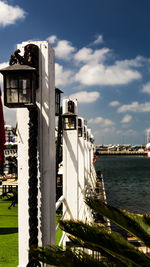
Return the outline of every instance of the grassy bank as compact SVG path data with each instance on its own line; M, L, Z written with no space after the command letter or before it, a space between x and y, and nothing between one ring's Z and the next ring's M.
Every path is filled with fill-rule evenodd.
M16 267L18 264L18 209L16 204L16 206L9 209L8 208L11 202L6 200L7 199L3 200L0 199L0 266L7 267Z
M6 199L0 199L0 267L17 267L18 263L18 208L16 204L16 206L9 209L7 208L9 207L11 202L9 201L5 198ZM58 244L60 240L62 233L63 232L59 229L56 235L56 243ZM59 222L61 215L56 214L56 224Z

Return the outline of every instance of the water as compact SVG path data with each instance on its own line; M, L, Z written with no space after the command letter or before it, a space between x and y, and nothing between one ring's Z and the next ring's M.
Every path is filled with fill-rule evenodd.
M142 157L134 156L136 157L130 156L99 156L95 165L96 170L101 169L103 174L107 199L107 201L117 207L130 211L138 213L145 213L150 214L150 158Z

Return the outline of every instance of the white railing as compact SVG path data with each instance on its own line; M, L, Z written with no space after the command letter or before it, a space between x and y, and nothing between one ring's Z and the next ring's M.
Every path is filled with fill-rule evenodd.
M65 202L65 199L63 195L57 200L56 205L56 213L58 209L61 205L62 204ZM65 232L62 232L62 235L58 245L61 246L63 242L65 236ZM58 224L56 226L56 236L59 229L59 221ZM62 215L60 219L63 219L67 211L67 208L66 210L63 215Z
M97 177L94 165L92 163L91 165L91 170L88 177L88 184L86 184L84 188L82 188L79 182L78 185L78 189L77 189L79 193L79 211L78 218L83 221L90 220L92 221L93 219L92 214L90 209L85 203L85 197L88 196L94 196L94 192L96 183L96 177ZM63 214L60 219L61 220L67 217L68 219L68 217L73 219L74 217L72 213L71 215L70 209L67 204L67 201L63 195L57 200L56 205L56 212L60 206L63 205ZM59 242L59 246L61 246L63 243L65 236L65 232L62 232L62 234L61 238ZM59 222L56 227L56 234L60 228L59 227Z
M57 200L56 205L56 212L61 205L62 203L63 207L63 213L60 219L61 220L63 220L65 218L66 214L68 214L70 218L74 218L73 217L67 204L65 197L63 195ZM62 231L62 235L58 245L61 246L63 243L66 233ZM59 229L60 229L59 226L59 221L58 224L56 226L56 236Z

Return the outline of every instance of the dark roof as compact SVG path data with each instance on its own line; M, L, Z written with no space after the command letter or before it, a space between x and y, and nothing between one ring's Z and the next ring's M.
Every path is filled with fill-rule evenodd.
M35 71L37 70L33 67L27 65L15 64L10 66L9 66L5 68L1 69L0 70L1 73L9 71L19 71L17 70L24 71L22 70L34 71L35 69Z

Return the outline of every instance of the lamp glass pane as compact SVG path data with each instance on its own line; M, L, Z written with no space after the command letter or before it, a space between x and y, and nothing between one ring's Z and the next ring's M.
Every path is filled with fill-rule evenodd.
M18 103L18 89L7 89L7 103Z
M21 90L20 88L19 93L19 103L27 103L31 102L31 97L30 90L29 89L25 89Z
M12 77L11 75L7 75L6 82L6 88L18 88L18 80L17 79Z
M24 90L29 89L30 89L30 79L28 78L23 78L19 77L19 88Z
M30 88L31 82L29 78L22 78L20 75L19 80L19 103L27 103L31 102L31 92Z
M59 103L56 102L55 105L55 113L58 114L60 113L60 107Z
M82 128L78 128L78 137L82 137Z
M67 129L70 130L68 129L72 130L70 129L75 129L75 121L73 117L69 118L66 117L64 120L64 127L67 131Z

